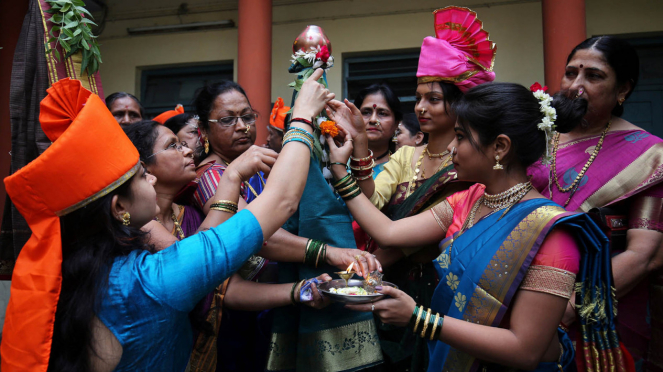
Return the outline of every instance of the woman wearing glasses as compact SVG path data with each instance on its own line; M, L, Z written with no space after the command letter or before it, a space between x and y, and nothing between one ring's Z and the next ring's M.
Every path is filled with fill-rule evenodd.
M203 140L204 151L203 158L197 169L198 179L198 187L194 194L194 202L205 214L209 213L221 176L230 163L252 147L256 133L254 124L256 116L244 91L239 85L230 80L203 87L198 93L193 103L200 120L199 125ZM225 371L248 370L252 367L234 365L234 361L241 360L254 361L253 365L260 365L262 371L265 364L254 355L265 355L269 340L250 332L256 325L256 318L266 319L256 313L233 311L224 311L224 317L234 317L232 322L221 322L221 328L218 339L218 368ZM289 233L280 228L270 239L265 242L260 254L280 262L303 262L309 240ZM372 255L357 255L355 250L328 247L326 253L326 262L332 266L345 268L352 262L359 262L362 274L379 268L379 264ZM270 280L270 271L266 270L268 261L258 256L252 256L239 272L243 279L265 282ZM264 185L264 177L261 171L242 184L238 208L243 209L262 192ZM293 250L297 251L299 259L293 259ZM269 337L269 329L262 329L266 334L261 335ZM261 328L268 324L257 324Z

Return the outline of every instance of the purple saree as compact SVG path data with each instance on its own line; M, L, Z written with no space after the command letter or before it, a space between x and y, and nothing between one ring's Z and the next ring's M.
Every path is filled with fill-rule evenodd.
M587 212L592 209L610 206L628 209L628 225L624 219L612 221L611 230L644 229L663 232L663 140L643 130L609 131L604 140L603 147L574 190L560 192L553 178L549 183L550 167L537 162L528 171L533 184L542 194L571 211ZM618 308L619 320L618 331L622 340L637 362L647 360L647 369L663 371L663 334L652 334L652 329L663 329L663 303L648 300L663 296L663 288L660 271L642 282L627 295L620 299ZM600 136L591 136L560 144L557 151L555 176L562 188L569 187L585 165L598 142ZM624 247L615 247L612 254L618 254Z

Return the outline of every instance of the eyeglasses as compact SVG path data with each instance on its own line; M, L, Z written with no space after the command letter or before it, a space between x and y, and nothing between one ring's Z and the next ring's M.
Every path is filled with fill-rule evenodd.
M250 113L252 114L248 114L240 116L229 116L218 119L208 119L208 122L213 122L218 124L223 127L232 127L237 124L237 120L241 118L245 125L249 125L254 124L258 115L254 113Z
M148 159L162 152L169 150L175 149L180 152L183 152L185 147L188 149L189 148L186 142L187 141L183 141L178 143L176 142L169 145L164 149L152 154L145 159Z

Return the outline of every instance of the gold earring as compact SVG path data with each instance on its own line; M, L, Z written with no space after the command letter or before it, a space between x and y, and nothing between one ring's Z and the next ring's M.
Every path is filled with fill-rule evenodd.
M496 165L493 166L493 169L496 170L502 170L504 166L499 163L500 157L501 156L497 155L495 156L496 161Z
M123 212L121 219L122 217L122 223L124 226L128 226L130 223L130 214L129 212L125 212L124 214Z
M206 136L204 146L204 150L205 154L209 153L209 142L207 137Z
M620 106L624 103L625 99L626 98L620 98L618 101L618 103Z

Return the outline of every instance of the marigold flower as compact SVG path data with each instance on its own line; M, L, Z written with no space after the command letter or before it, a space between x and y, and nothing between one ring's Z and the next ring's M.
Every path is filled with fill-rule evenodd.
M339 134L339 130L334 121L326 120L321 123L320 126L321 133L330 135L331 137L335 137Z

